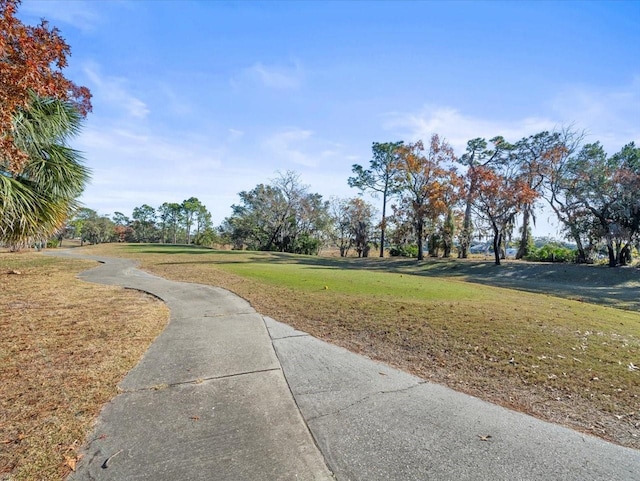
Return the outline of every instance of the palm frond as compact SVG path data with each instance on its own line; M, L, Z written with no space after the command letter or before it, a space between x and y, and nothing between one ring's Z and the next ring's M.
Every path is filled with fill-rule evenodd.
M63 225L72 210L78 207L77 199L90 177L90 170L84 166L82 154L68 146L68 140L79 132L82 118L71 104L55 99L38 97L34 95L29 108L17 114L14 120L13 138L17 146L29 155L29 160L19 173L11 173L0 164L0 241L12 246L18 246L51 236Z

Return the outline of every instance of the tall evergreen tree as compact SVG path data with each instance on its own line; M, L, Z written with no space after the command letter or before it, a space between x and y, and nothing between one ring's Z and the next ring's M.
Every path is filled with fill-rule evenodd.
M396 181L396 168L398 157L398 149L403 145L403 141L382 143L374 142L372 148L373 158L371 159L369 169L366 169L360 165L356 164L352 165L352 170L355 175L347 180L350 187L356 187L363 191L370 191L376 194L382 194L382 211L380 245L380 257L384 257L384 251L386 224L386 206L389 199L392 195L398 192Z

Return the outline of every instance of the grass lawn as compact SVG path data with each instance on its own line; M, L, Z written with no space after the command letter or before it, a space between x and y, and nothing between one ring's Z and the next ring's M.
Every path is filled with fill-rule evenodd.
M164 304L152 297L135 291L86 283L75 278L78 272L94 266L94 262L60 259L33 253L0 253L0 403L0 479L15 480L48 480L63 479L77 460L78 451L102 406L117 394L116 385L138 361L148 346L164 327L168 319L168 310Z
M273 253L236 252L154 245L104 245L82 248L91 254L139 258L144 268L169 278L224 287L247 299L260 312L339 345L464 392L631 447L640 448L640 372L632 368L640 365L640 315L637 311L638 270L605 269L511 263L496 269L477 261L412 261L392 259L348 259L296 256ZM168 320L168 310L162 303L139 292L90 284L75 279L75 275L95 263L48 257L34 253L0 255L0 479L62 479L75 463L80 446L102 405L117 394L117 384L134 365ZM593 299L608 305L620 305L624 310L541 294L549 291L573 299ZM525 292L504 287L510 286L535 292Z
M528 271L530 264L514 264L489 270L480 263L460 261L415 263L401 260L319 258L272 253L235 252L155 245L107 245L89 247L87 252L138 258L145 269L172 279L222 286L249 300L258 311L319 337L429 379L491 401L593 434L627 446L640 448L640 372L633 367L640 366L640 315L637 311L616 309L539 293L545 289L554 291L554 278L566 286L591 283L608 296L603 302L611 304L611 290L638 292L633 283L640 274L637 270L623 271L604 268L566 269L546 278L544 274L560 268L552 265L541 265L538 274ZM497 285L526 288L528 277L532 292L491 286L491 272Z

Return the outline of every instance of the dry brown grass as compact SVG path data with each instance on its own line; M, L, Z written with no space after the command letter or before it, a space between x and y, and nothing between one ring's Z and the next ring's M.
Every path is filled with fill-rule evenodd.
M45 480L62 479L68 472L76 459L78 450L102 406L117 394L116 385L139 360L151 342L161 331L168 320L168 309L158 300L142 293L115 287L94 285L75 279L77 273L96 264L92 262L53 258L34 253L0 254L0 379L0 479L23 480Z

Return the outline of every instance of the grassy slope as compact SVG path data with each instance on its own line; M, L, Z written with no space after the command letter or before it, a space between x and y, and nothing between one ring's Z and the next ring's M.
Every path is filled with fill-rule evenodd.
M640 314L545 295L470 283L444 276L435 263L413 264L372 259L355 260L327 259L269 253L223 252L164 246L100 246L95 250L140 258L147 269L171 278L223 286L248 299L257 310L315 335L465 392L589 432L629 446L640 447L640 372L629 370L629 364L640 365Z

